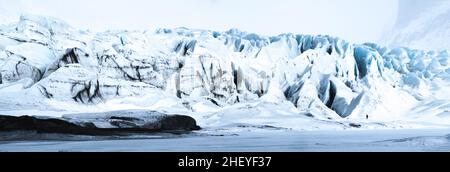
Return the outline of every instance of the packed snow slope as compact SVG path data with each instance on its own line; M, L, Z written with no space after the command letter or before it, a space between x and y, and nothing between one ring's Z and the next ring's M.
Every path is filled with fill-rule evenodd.
M62 21L48 17L25 15L16 23L0 26L0 114L60 116L67 113L91 112L127 109L150 109L168 113L178 113L193 116L203 128L222 126L264 128L269 127L293 129L311 129L361 127L369 128L373 127L420 126L429 122L436 124L449 124L450 104L448 100L450 72L447 51L425 51L406 48L387 48L372 43L354 44L333 36L284 34L276 36L264 36L232 29L225 32L181 28L150 31L109 31L97 33L75 29Z
M450 0L399 0L399 11L396 24L391 32L390 30L382 39L382 42L395 46L405 46L416 49L437 50L450 50L450 40L449 42L450 34Z

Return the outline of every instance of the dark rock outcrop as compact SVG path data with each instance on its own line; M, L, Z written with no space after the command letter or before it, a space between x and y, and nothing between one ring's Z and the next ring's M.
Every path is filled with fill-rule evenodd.
M82 127L66 121L58 119L40 119L35 117L29 116L25 116L17 117L0 115L0 131L4 131L25 130L33 130L38 132L65 133L75 134L79 133L83 133L85 127Z
M196 125L196 121L191 117L182 115L168 115L170 116L166 116L160 119L159 123L161 124L160 127L160 129L165 130L196 130L200 129L200 127Z
M138 133L142 134L149 133L156 133L160 132L164 133L174 133L187 132L200 129L200 127L196 125L196 121L192 117L181 115L164 115L151 122L147 122L143 125L138 125L132 122L140 119L121 117L109 117L115 121L111 121L111 125L116 127L104 128L98 128L95 124L90 122L78 123L73 123L64 119L54 118L42 118L30 116L22 116L18 117L10 116L0 115L0 132L25 131L33 131L37 133L58 133L63 134L86 135L100 136L117 135L129 135Z

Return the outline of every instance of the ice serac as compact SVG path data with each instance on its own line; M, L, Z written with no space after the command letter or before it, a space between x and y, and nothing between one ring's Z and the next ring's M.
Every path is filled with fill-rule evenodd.
M20 103L28 96L33 96L37 100L47 100L94 105L128 97L146 97L147 99L138 103L156 102L150 106L158 108L170 104L180 105L194 113L201 107L228 110L236 105L255 102L272 103L289 102L296 110L296 115L304 115L322 120L339 120L343 118L359 120L368 117L380 120L395 119L414 104L433 95L429 91L436 79L445 83L449 82L448 51L425 51L406 48L384 47L372 43L354 44L339 38L323 35L309 35L283 34L275 36L265 36L232 29L224 32L183 28L169 29L159 29L155 31L109 31L94 33L74 29L63 22L56 19L36 16L22 16L19 22L0 28L0 91L5 97ZM172 102L158 102L161 96L177 99ZM22 88L17 89L18 83L22 83Z

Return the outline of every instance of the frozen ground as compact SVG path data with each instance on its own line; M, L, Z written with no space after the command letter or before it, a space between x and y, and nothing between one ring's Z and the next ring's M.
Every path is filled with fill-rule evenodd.
M206 151L281 151L296 151L300 152L307 151L330 151L334 152L347 151L450 151L450 129L423 129L393 130L387 130L318 131L274 131L266 130L246 132L240 132L234 135L232 131L217 135L211 135L204 132L178 136L166 136L163 138L151 136L147 137L113 140L63 141L0 142L0 151L48 151L52 152L57 151L118 151L122 152L135 151L185 151L189 152Z

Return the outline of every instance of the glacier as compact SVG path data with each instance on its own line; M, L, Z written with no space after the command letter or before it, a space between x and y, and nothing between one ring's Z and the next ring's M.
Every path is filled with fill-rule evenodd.
M50 17L23 14L18 22L0 26L0 114L11 115L27 115L77 118L84 119L80 114L103 112L115 110L134 110L138 109L153 110L169 114L184 114L195 118L203 129L223 129L274 128L286 130L405 128L447 127L450 122L449 90L450 82L449 49L421 50L404 47L386 46L373 43L355 44L340 38L326 35L305 35L288 33L274 36L260 35L233 29L223 32L183 28L136 31L112 30L97 33L87 30L79 30L60 20Z

